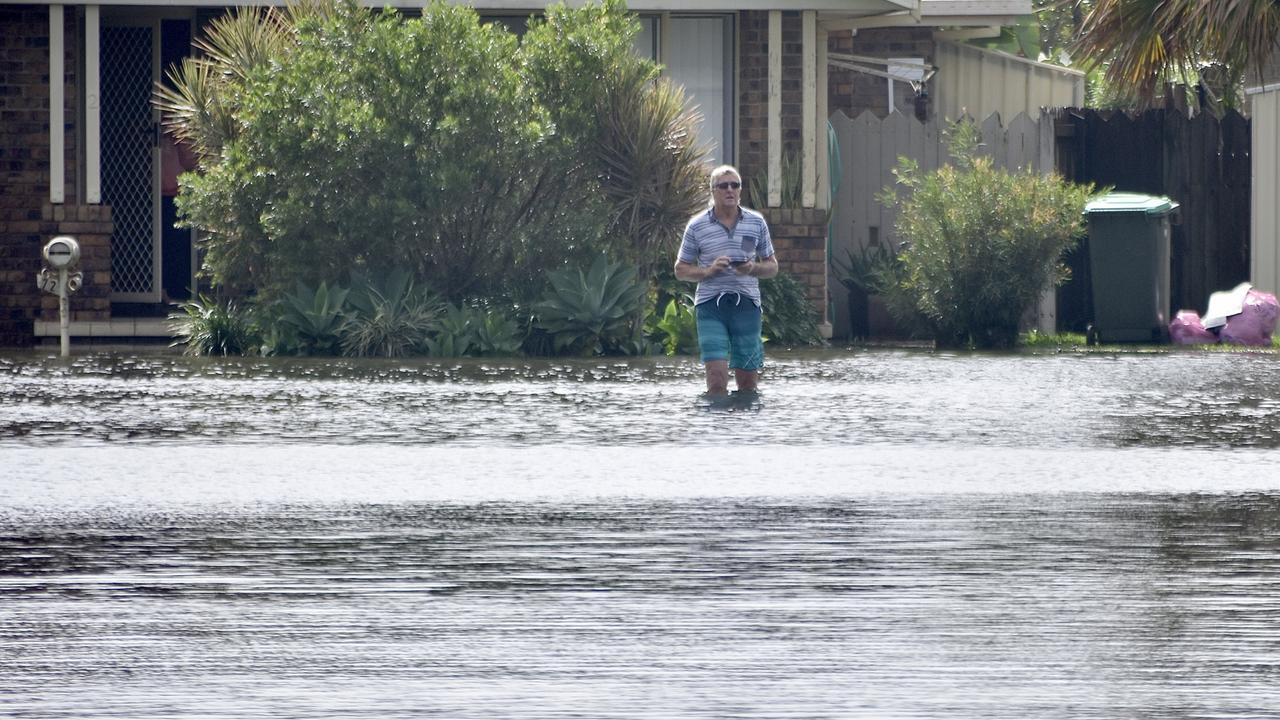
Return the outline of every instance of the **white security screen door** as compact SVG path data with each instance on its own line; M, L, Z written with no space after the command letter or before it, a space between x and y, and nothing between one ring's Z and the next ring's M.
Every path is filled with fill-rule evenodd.
M103 202L111 206L114 229L111 242L112 276L112 300L131 302L159 302L160 296L159 214L156 163L156 127L150 103L156 53L156 28L153 22L121 25L104 23L101 34L101 164Z

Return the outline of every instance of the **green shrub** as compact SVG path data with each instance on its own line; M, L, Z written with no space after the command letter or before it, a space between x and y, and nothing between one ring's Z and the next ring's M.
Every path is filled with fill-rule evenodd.
M525 338L525 332L517 321L510 313L491 307L486 310L482 309L480 321L474 325L474 344L476 352L479 356L510 356L519 354Z
M1014 173L994 167L990 158L976 156L978 131L971 122L959 122L950 130L951 152L956 161L924 175L913 161L902 158L895 176L910 193L900 199L889 189L881 200L900 209L896 228L903 243L897 257L897 286L890 294L901 292L902 306L888 302L891 312L917 314L927 323L937 344L944 347L1010 347L1017 341L1019 320L1044 289L1062 282L1068 273L1060 258L1083 233L1083 208L1093 188L1075 185L1055 176L1042 176L1030 171Z
M360 280L347 297L348 307L347 317L338 330L343 353L350 356L404 357L423 345L440 312L440 303L431 293L417 289L410 275L401 268L378 279L365 278Z
M1061 333L1055 334L1043 333L1036 329L1032 329L1021 335L1019 344L1024 347L1031 348L1083 348L1087 346L1087 339L1084 334L1076 333Z
M694 297L689 283L675 277L673 264L666 263L659 267L645 302L647 309L644 320L644 334L655 346L655 351L670 355L693 353L697 351L696 315L694 309Z
M663 350L666 355L685 355L698 353L698 343L696 315L691 300L682 301L672 297L668 302L661 315L656 317L652 324L655 332L661 339Z
M549 271L606 253L634 265L643 284L673 255L684 222L706 199L704 154L696 139L697 118L677 86L657 80L658 66L632 51L640 26L621 0L603 0L574 8L556 2L518 38L499 23L482 23L475 10L442 0L431 0L418 18L362 7L353 0L313 0L265 10L236 9L208 24L199 55L171 68L154 101L169 131L197 149L201 171L182 175L178 205L182 224L202 231L205 273L216 286L237 288L256 297L264 309L285 298L298 281L311 288L389 267L404 267L419 286L430 287L450 302L501 301L525 307L540 296ZM352 318L347 352L402 353L405 316L383 292L381 312L363 311ZM327 352L287 322L270 326L268 345L284 352ZM505 352L513 335L509 322L489 319L485 352ZM536 346L541 334L526 327L521 336Z
M297 4L288 10L244 15L238 31L217 36L227 50L170 71L170 87L157 102L178 135L207 137L200 173L185 174L178 204L185 222L204 231L207 269L215 282L252 288L267 301L281 297L297 279L312 286L344 277L349 270L400 266L452 301L516 294L511 286L599 248L608 215L591 151L599 145L601 78L628 64L649 63L632 54L630 39L638 26L618 0L573 10L557 6L531 28L523 44L499 23L483 24L473 9L435 0L418 17L404 18L393 10L373 11L348 0ZM200 134L202 108L220 110L213 130ZM262 45L243 63L236 47Z
M633 351L632 341L636 339L636 321L645 293L645 287L637 282L635 269L620 263L612 263L603 255L599 255L586 273L576 269L562 269L549 274L550 286L543 298L533 306L538 326L551 335L555 351L559 353L595 355Z
M255 351L260 342L257 330L250 313L230 300L223 302L202 294L189 301L177 303L181 312L169 314L169 328L178 338L171 346L184 345L184 354L197 356L216 355L244 355Z
M437 357L490 356L510 356L519 354L525 337L525 331L509 312L494 307L478 307L462 303L445 305L424 344L427 354Z
M822 345L823 341L817 325L817 312L807 297L805 287L788 274L780 272L774 278L760 282L763 313L763 335L774 346L803 346Z

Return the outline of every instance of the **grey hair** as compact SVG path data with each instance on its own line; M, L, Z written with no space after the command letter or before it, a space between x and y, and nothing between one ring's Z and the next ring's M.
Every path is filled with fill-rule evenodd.
M737 176L741 180L741 175L736 168L730 165L721 165L711 171L710 176L709 187L713 188L719 178L731 173Z

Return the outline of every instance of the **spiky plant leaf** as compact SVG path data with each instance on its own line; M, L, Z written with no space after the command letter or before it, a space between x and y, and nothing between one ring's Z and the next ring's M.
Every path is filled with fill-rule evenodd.
M707 195L705 184L707 149L698 142L697 128L702 116L688 105L682 88L665 79L653 81L650 68L641 64L622 68L608 80L600 101L601 139L596 148L603 189L611 208L611 231L624 244L620 249L638 267L642 281L652 277L656 264L670 262L688 218L706 205Z
M1123 88L1134 90L1142 103L1149 103L1153 99L1162 83L1174 73L1189 76L1205 64L1216 62L1225 65L1237 80L1248 67L1261 69L1275 53L1276 38L1280 36L1280 4L1268 0L1095 0L1072 50L1073 55L1084 59L1086 66L1104 66L1107 81Z

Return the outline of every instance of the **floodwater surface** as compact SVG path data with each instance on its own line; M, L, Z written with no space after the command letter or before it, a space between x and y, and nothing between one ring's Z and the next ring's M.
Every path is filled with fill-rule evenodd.
M0 356L0 716L55 718L1125 718L1280 717L1280 356L1248 353L981 354L877 350L773 355L760 398L723 409L700 401L701 370L688 359L576 361L429 361L201 360L158 355Z

